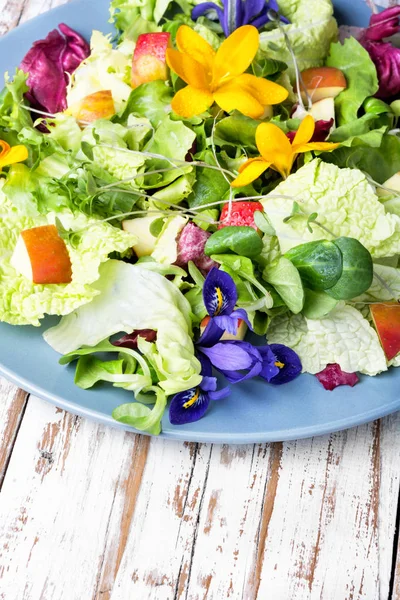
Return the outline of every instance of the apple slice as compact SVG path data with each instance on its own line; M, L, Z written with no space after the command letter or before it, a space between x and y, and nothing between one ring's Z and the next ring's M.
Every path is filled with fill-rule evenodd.
M168 80L168 68L166 62L166 51L170 44L170 33L164 32L156 32L154 33L148 33L139 35L135 48L133 56L131 79L131 84L132 88L136 88L141 84L157 80Z
M77 107L71 107L70 112L76 119L84 124L89 123L102 118L109 118L114 115L116 111L111 91L109 90L102 90L89 95L82 100Z
M246 334L248 329L247 324L243 320L239 319L238 322L238 327L236 335L229 333L225 331L220 339L223 341L226 340L244 340ZM203 334L210 320L211 316L207 316L202 319L200 326L200 334Z
M396 192L400 193L400 171L395 174L390 178L383 183L383 187L389 189L377 188L376 192L378 196L382 197L391 195ZM392 192L388 190L394 190Z
M370 306L371 314L383 349L385 353L387 360L393 359L400 351L400 304L396 303L372 304Z
M345 76L339 69L332 67L319 67L307 69L301 73L304 85L313 102L317 102L326 98L334 98L340 94L343 90L347 88L347 82ZM306 95L303 90L301 93L304 102L306 102Z
M70 283L72 280L72 267L69 253L64 241L60 236L55 225L45 225L25 230L21 232L19 237L10 262L14 269L36 284L53 284Z
M157 239L150 231L151 224L158 218L162 217L162 213L153 215L122 221L122 229L138 236L138 242L133 247L133 249L138 258L145 256L150 256L154 250L156 245Z
M313 103L310 113L314 119L315 122L322 120L325 121L329 121L333 120L335 124L335 109L334 100L331 96L317 102Z

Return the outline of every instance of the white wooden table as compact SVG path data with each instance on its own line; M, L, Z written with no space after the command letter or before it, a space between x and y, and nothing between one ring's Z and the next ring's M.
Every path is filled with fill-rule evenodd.
M236 447L172 442L138 436L102 426L67 413L25 393L0 378L0 600L213 600L400 600L400 549L397 535L400 468L400 413L349 431L298 442ZM0 0L0 33L65 0Z

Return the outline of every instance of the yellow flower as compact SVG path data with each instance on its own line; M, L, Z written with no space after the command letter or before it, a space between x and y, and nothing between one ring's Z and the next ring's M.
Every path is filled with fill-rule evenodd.
M295 160L299 154L314 150L325 151L327 152L335 150L340 144L324 142L310 142L313 136L315 128L315 123L312 116L308 115L302 122L298 130L292 143L289 140L283 131L277 126L271 123L262 123L257 127L256 134L256 144L261 156L247 160L239 169L239 176L230 184L234 187L240 187L245 186L257 179L262 173L270 167L279 172L285 179L289 176Z
M23 145L19 145L12 147L6 142L4 140L0 140L0 170L5 166L24 161L28 158L28 152L27 148Z
M177 32L176 43L179 50L167 49L166 58L169 67L188 85L176 93L172 101L172 109L179 115L187 118L201 113L208 109L215 101L224 111L229 112L235 109L252 118L262 117L266 106L282 103L288 96L287 90L281 86L262 78L245 73L256 55L259 44L259 33L255 27L248 25L238 28L223 42L217 52L198 34L186 25L182 25Z

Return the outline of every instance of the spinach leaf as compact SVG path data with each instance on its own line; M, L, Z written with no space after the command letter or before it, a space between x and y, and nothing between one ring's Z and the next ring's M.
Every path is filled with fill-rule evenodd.
M308 289L305 289L305 299L302 314L309 319L319 319L330 313L337 305L338 301L333 298L323 291L316 291Z
M210 256L214 254L223 254L232 252L242 256L251 258L259 255L263 248L262 240L256 231L251 226L229 226L218 230L209 237L206 243L204 251L206 255Z
M228 145L236 147L245 147L251 151L257 152L257 147L255 141L255 132L260 122L245 116L238 113L233 114L233 115L220 120L215 128L215 143L220 146Z
M266 267L263 272L263 278L274 287L288 308L295 314L301 312L304 304L304 290L299 272L290 260L284 257L281 257Z
M356 239L347 237L342 237L335 240L334 244L340 249L343 259L343 268L341 277L335 285L325 291L330 296L338 300L344 300L353 298L365 292L371 286L373 278L373 264L371 256L368 250Z
M294 265L298 270L302 280L306 286L314 290L325 290L332 287L339 279L342 273L342 255L340 249L332 242L325 240L306 243L302 244L288 251L285 255Z

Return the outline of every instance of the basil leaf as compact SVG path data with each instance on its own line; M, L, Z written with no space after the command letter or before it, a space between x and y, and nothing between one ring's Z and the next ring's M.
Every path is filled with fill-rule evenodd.
M371 256L368 250L356 239L347 237L342 237L335 240L334 244L340 249L343 259L343 268L341 277L335 285L325 292L337 300L345 300L353 298L365 292L371 286L373 278L373 264Z
M275 261L266 267L263 272L263 278L274 287L288 308L295 314L301 312L304 304L304 290L299 272L290 260L284 257L280 257L277 261Z
M259 255L263 248L262 240L256 231L251 226L228 226L213 233L207 240L204 251L206 255L210 256L213 254L222 254L232 252L242 256L251 258Z
M338 301L331 297L326 292L307 289L305 289L305 299L302 314L309 319L319 319L324 317L332 311L337 305Z
M306 286L314 290L325 290L332 287L339 279L342 273L342 255L340 249L332 242L326 240L304 243L296 247L287 252L285 255L294 265L298 270L302 280Z

